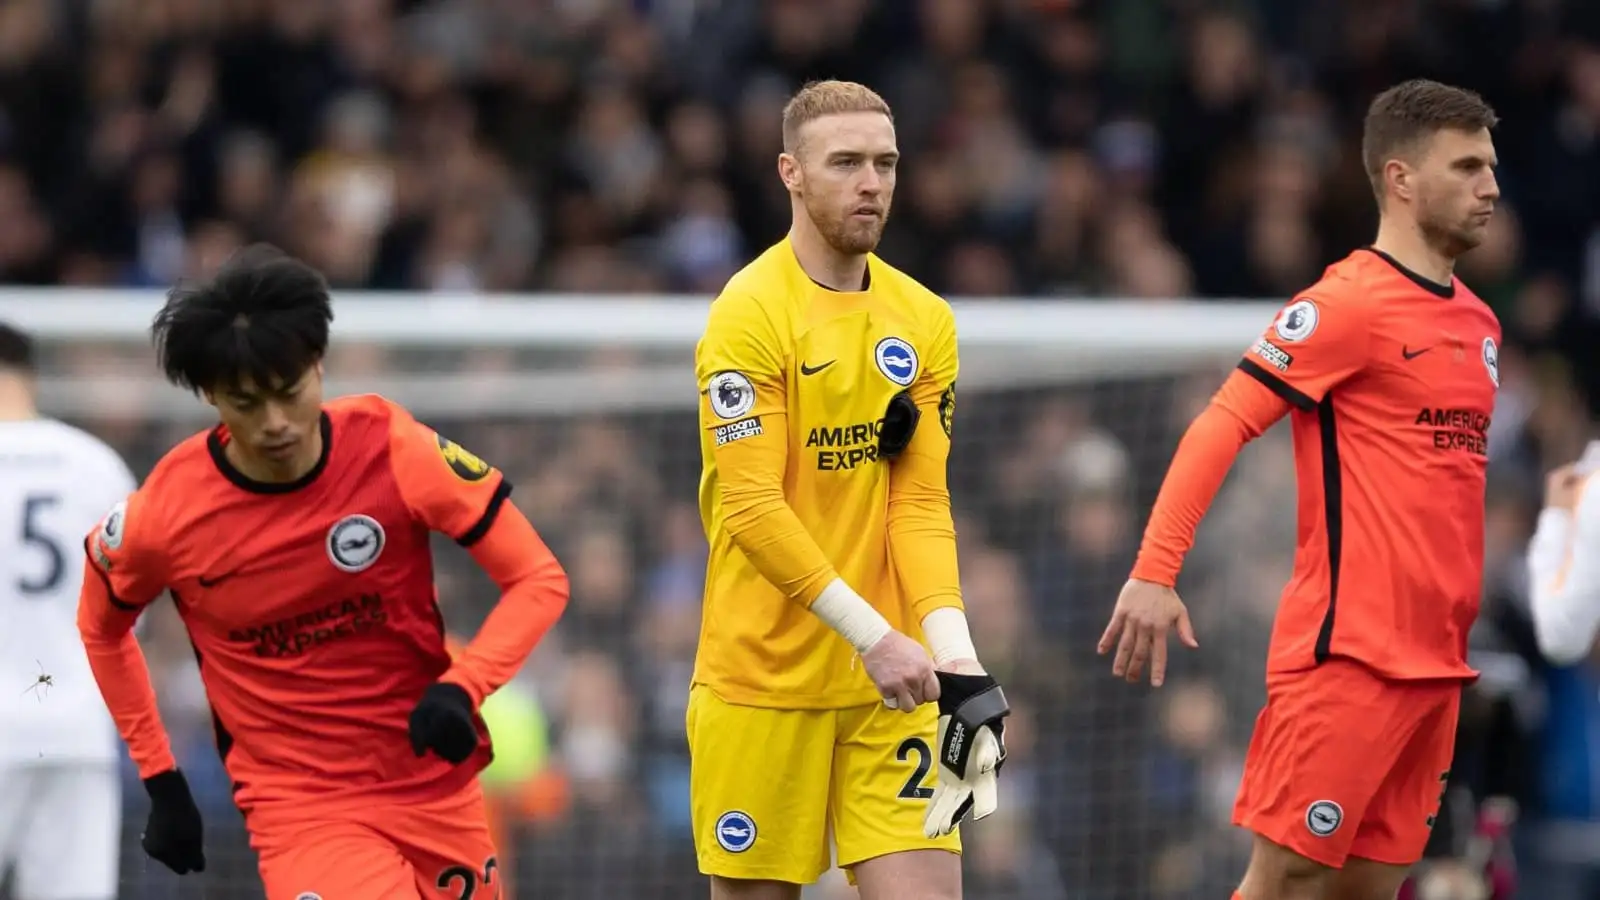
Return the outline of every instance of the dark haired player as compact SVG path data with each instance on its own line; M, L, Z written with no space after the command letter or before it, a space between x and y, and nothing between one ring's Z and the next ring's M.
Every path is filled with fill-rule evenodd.
M496 862L477 774L492 756L478 705L512 676L565 608L566 575L524 516L506 500L511 489L499 471L425 427L394 403L370 394L324 402L322 366L332 314L326 284L312 268L268 248L256 246L235 257L206 285L174 289L152 326L162 366L170 381L199 393L218 410L220 424L177 445L87 539L89 559L80 598L79 626L95 676L153 801L143 843L147 853L179 873L204 870L201 821L159 719L148 671L130 628L146 605L169 590L194 644L214 716L217 742L258 856L268 900L436 900L497 895ZM467 548L504 591L478 635L452 664L435 595L429 532L443 532Z
M1456 258L1481 242L1498 194L1492 110L1472 92L1420 79L1398 85L1375 98L1366 117L1362 154L1381 210L1376 241L1327 269L1321 280L1287 304L1190 428L1170 465L1136 564L1098 649L1117 648L1113 673L1135 682L1149 663L1152 685L1164 681L1167 632L1196 647L1187 611L1173 588L1196 527L1242 446L1288 414L1293 428L1300 506L1295 566L1276 619L1267 665L1268 701L1257 720L1234 820L1256 834L1252 858L1236 897L1245 900L1390 900L1422 854L1452 759L1461 685L1477 675L1466 663L1467 634L1477 615L1483 559L1487 431L1498 385L1500 327L1493 313L1452 274Z

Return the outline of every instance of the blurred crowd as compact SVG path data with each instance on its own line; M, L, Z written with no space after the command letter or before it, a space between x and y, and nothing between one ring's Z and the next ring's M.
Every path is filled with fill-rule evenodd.
M186 0L0 0L0 283L151 287L205 274L244 242L266 238L320 266L339 289L708 293L787 228L789 204L774 174L782 103L806 78L839 77L868 82L893 104L905 161L883 255L942 293L959 296L1285 298L1373 233L1373 201L1358 155L1360 116L1373 93L1407 76L1428 75L1480 90L1499 110L1502 202L1488 241L1462 261L1459 273L1497 309L1508 333L1494 427L1485 611L1473 650L1486 675L1472 690L1435 858L1471 856L1477 804L1489 797L1515 800L1524 895L1549 900L1600 896L1600 744L1600 660L1552 671L1531 647L1521 563L1545 468L1572 458L1589 434L1600 386L1600 8L1587 0ZM1203 528L1181 585L1205 650L1184 654L1161 692L1119 684L1091 649L1132 559L1142 521L1178 436L1226 371L1223 367L1172 377L1123 377L1061 390L975 392L958 414L953 468L964 585L979 651L1015 704L1001 813L968 831L967 896L976 900L1199 900L1229 895L1249 846L1227 820L1261 686L1266 634L1291 559L1295 487L1284 428L1249 447ZM689 844L683 707L697 629L704 542L693 501L698 462L692 413L441 422L453 438L508 471L522 505L566 563L575 593L565 622L487 713L502 753L490 775L515 895L548 899L704 897ZM169 723L213 825L213 870L180 884L135 849L142 800L130 772L125 898L259 897L182 628L163 611L146 636ZM440 586L452 627L469 637L495 594L464 555L445 553ZM85 424L115 442L142 473L183 429L110 414ZM94 364L84 348L54 347L54 375ZM487 365L471 355L431 357L431 366ZM403 364L363 347L364 370ZM833 875L813 895L849 896Z

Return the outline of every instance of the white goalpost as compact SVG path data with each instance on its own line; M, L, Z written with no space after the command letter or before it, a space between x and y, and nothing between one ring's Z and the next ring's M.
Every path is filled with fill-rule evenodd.
M694 405L695 388L688 362L705 320L709 298L548 295L481 297L442 294L352 293L336 297L329 394L380 392L426 416L448 419L476 416L683 408ZM968 392L1078 382L1125 374L1169 373L1238 355L1271 316L1276 304L1253 302L1106 300L1042 301L978 298L953 300L962 355L961 387ZM0 289L0 318L33 332L47 347L70 348L77 360L73 371L48 371L41 386L45 405L61 415L90 416L103 412L102 397L132 398L158 416L198 420L207 415L180 392L165 388L149 362L148 326L163 297L155 291L54 289ZM347 350L369 358L371 349L389 353L442 352L443 357L514 353L549 356L548 362L483 371L472 366L382 364L341 370L337 360ZM601 356L600 365L586 364L585 357Z

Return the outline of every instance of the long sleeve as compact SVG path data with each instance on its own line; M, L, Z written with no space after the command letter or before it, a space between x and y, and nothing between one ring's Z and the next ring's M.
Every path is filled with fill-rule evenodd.
M783 487L787 461L786 413L770 412L760 417L760 432L722 445L715 449L721 506L728 535L757 571L787 597L809 607L827 584L839 577L836 570L785 499Z
M86 539L86 560L77 614L77 625L93 676L142 779L176 768L169 737L162 723L147 663L133 630L144 607L164 590L159 555L147 549L150 513L140 492L133 494L125 504L119 504Z
M512 678L565 609L569 585L564 570L525 516L509 502L511 487L500 471L457 444L418 422L405 409L390 403L390 460L406 503L418 521L430 529L449 536L468 550L502 590L502 597L477 634L443 678L464 687L476 705Z
M917 618L924 617L933 610L946 607L962 608L956 534L954 529L946 467L949 439L943 439L944 453L931 452L927 445L941 442L930 433L935 431L925 410L923 425L902 457L895 462L891 478L888 524L890 546L897 573L909 596Z
M727 292L713 302L705 332L696 352L696 376L701 388L700 419L702 427L712 431L718 500L727 534L759 574L790 599L809 607L825 586L839 577L833 564L788 503L784 489L788 463L789 422L783 353L773 322L753 296Z
M1600 629L1600 490L1594 489L1594 476L1585 477L1575 510L1543 509L1528 551L1532 616L1540 650L1550 661L1559 665L1573 664L1588 654Z
M890 550L896 572L919 620L940 607L964 608L962 597L948 476L958 371L958 355L954 319L948 307L941 305L939 323L929 352L927 371L910 391L920 412L919 425L907 449L891 465L887 522Z
M472 556L500 588L503 594L474 637L441 680L457 683L467 691L476 706L511 679L564 611L570 593L565 571L525 516L514 507L506 504L482 538L471 547Z
M1263 433L1290 410L1289 402L1240 369L1233 371L1203 412L1189 426L1175 453L1151 514L1131 577L1173 587L1201 522L1243 446Z

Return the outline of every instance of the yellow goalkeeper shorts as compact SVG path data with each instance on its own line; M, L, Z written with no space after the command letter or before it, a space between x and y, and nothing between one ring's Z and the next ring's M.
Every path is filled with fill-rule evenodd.
M937 705L928 703L909 715L875 704L836 710L788 710L727 704L702 684L692 687L685 719L691 756L691 813L700 872L714 876L807 884L815 882L830 866L828 836L831 828L841 869L889 853L922 849L961 850L959 833L931 840L923 836L923 820L936 780L933 750L937 728Z

